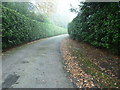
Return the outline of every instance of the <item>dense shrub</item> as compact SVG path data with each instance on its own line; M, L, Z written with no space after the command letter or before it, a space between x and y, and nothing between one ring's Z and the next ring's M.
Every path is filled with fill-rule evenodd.
M35 40L42 38L48 37L61 34L66 33L66 30L57 26L50 24L45 23L36 21L37 20L33 20L13 10L2 6L2 48L4 49L8 48L24 43Z
M117 2L85 2L81 8L79 13L78 13L77 17L73 19L73 20L68 26L68 32L72 38L77 40L86 42L91 44L97 47L107 48L108 49L115 53L120 54L120 8Z
M37 21L41 22L50 23L50 21L48 17L47 18L47 14L46 16L45 14L40 12L38 13L39 12L35 13L36 10L37 12L36 8L37 10L36 6L29 2L2 2L2 4L3 6L13 10L25 16L30 18L31 19L37 20Z

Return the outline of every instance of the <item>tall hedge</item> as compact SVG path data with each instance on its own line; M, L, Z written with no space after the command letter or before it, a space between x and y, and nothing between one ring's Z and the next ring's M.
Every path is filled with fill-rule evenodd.
M32 19L36 20L40 22L50 23L50 21L47 15L43 13L40 12L38 13L39 12L35 13L36 9L36 6L33 4L29 2L2 2L2 4L3 6L13 10L25 16L30 18L31 19Z
M120 8L118 3L116 2L85 2L81 8L79 13L78 13L77 17L73 19L73 20L68 26L68 32L72 38L77 40L86 42L91 44L97 47L107 48L108 49L112 51L113 53L120 54Z
M3 50L7 48L8 48L24 43L28 42L42 38L53 36L61 34L66 33L66 30L57 26L50 24L45 23L36 21L24 16L19 13L15 11L10 9L3 6L2 7L2 48Z

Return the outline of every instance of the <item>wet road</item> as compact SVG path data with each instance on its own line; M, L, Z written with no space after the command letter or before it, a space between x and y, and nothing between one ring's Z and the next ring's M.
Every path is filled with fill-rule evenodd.
M60 43L64 38L68 36L69 35L60 35L54 37L43 39L33 42L26 44L3 53L2 60L2 84L3 88L72 88L73 86L71 82L69 80L66 72L63 68L63 60L62 55L60 51Z

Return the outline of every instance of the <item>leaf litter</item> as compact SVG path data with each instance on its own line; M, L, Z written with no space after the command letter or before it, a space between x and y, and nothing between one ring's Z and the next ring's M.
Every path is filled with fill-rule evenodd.
M80 43L76 41L69 39L71 38L67 38L63 40L61 44L61 50L63 54L64 60L65 67L64 65L64 67L69 74L70 81L74 83L77 88L111 88L120 88L119 84L120 82L118 73L119 69L119 57L111 54L105 51L103 51L90 45L84 43Z

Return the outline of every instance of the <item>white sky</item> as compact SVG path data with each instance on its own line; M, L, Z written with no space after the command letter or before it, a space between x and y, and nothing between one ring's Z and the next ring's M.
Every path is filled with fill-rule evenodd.
M75 13L70 12L70 7L71 9L70 4L74 7L78 7L79 1L85 1L83 0L31 0L33 4L34 3L35 5L35 2L40 2L38 3L42 2L40 3L45 2L49 2L54 1L55 2L56 10L53 14L60 15L60 17L68 19L69 23L76 15Z
M56 13L58 13L62 16L66 16L64 17L69 19L70 22L75 16L76 16L76 14L71 12L70 11L70 7L71 9L70 4L74 7L78 7L79 2L77 1L79 0L58 0L57 4L55 5L57 5L57 9Z

